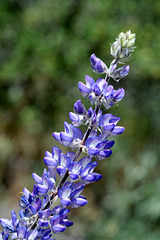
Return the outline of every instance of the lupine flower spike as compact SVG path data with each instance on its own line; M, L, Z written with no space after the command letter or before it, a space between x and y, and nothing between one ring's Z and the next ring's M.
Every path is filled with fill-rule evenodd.
M0 223L3 230L0 234L0 239L21 239L34 240L38 239L47 240L55 240L56 235L64 231L69 227L73 225L72 221L68 220L68 214L71 208L76 208L81 207L87 204L87 199L81 193L86 185L100 180L103 176L94 171L100 160L107 158L112 154L112 148L116 141L107 139L120 134L124 131L124 127L117 125L120 120L120 117L115 116L110 113L106 113L107 110L123 99L125 92L123 88L116 90L109 83L110 78L117 81L127 76L129 71L129 65L127 65L117 68L118 65L129 61L132 52L134 51L135 35L130 30L125 33L120 33L113 44L111 44L111 54L114 58L109 67L93 53L90 58L91 66L94 72L100 74L104 75L104 78L99 78L95 81L91 76L85 76L85 83L79 82L78 85L79 90L84 98L88 98L91 104L90 108L86 109L81 100L77 100L74 105L74 111L69 113L70 123L64 121L64 131L58 133L54 131L53 137L64 146L72 149L64 154L58 147L54 146L51 152L46 151L44 161L46 166L41 177L35 173L31 174L35 182L32 192L25 188L19 202L20 209L18 217L14 210L11 213L11 220L4 218L0 218ZM86 132L83 134L80 128L82 125L86 125ZM61 180L57 183L57 174ZM56 199L59 199L59 204L56 205ZM106 110L104 115L103 110ZM80 156L83 152L83 157Z

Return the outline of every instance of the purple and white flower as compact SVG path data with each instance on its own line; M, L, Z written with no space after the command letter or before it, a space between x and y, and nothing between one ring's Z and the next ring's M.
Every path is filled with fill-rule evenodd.
M105 111L123 99L125 92L123 88L116 90L109 83L110 77L117 81L122 78L128 75L130 65L121 67L117 69L117 65L130 59L131 53L134 49L135 35L128 32L119 34L116 40L111 46L111 55L115 58L111 63L109 69L103 61L92 54L90 58L91 66L94 72L100 74L106 74L105 79L100 78L96 81L90 76L85 75L85 84L79 81L78 87L83 97L88 98L92 106L86 110L81 100L75 102L73 112L69 112L69 117L72 123L64 122L64 131L53 133L54 138L65 147L73 149L77 149L75 152L69 151L65 154L56 146L52 147L52 152L46 151L45 153L44 162L47 168L43 172L42 177L33 172L32 176L35 182L32 192L25 188L19 202L20 210L18 218L14 210L11 213L11 220L4 218L0 218L0 223L3 230L0 234L0 239L9 240L9 239L42 240L55 240L54 235L64 231L74 224L66 218L71 208L76 208L81 207L87 204L87 199L81 193L86 185L100 180L103 176L93 171L99 162L92 159L102 160L108 157L113 153L111 149L115 142L107 137L112 137L120 134L124 131L124 127L116 126L120 118L109 113L103 114L103 107L101 110L101 105L104 105ZM82 124L88 126L86 131L83 135L79 128ZM52 202L55 203L58 198L61 204L53 208ZM86 155L81 158L82 153Z

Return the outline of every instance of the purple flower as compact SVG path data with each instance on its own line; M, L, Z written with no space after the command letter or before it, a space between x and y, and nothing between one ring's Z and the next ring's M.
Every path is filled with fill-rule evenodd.
M7 219L1 218L0 220L1 226L7 231L5 232L11 233L9 232L14 232L16 230L13 225L13 222L12 221Z
M81 101L82 100L77 100L75 104L74 105L74 110L77 114L81 115L85 115L86 114L86 110L84 106Z
M68 227L72 226L73 224L74 223L68 220L67 219L67 214L68 214L70 210L65 208L60 208L62 207L58 206L53 209L53 215L54 215L50 220L50 224L54 233L58 233L62 232Z
M124 131L124 127L122 127L116 126L116 125L120 119L120 117L117 117L111 114L104 114L106 115L102 115L99 120L99 125L101 128L102 132L106 134L106 137L111 136L119 135L120 134Z
M97 73L101 74L104 73L108 73L108 69L105 63L100 59L95 56L95 54L92 54L90 58L91 66L94 72Z
M47 150L45 154L46 156L44 158L44 162L48 168L50 174L50 178L51 177L55 178L55 171L54 171L58 164L60 159L61 153L62 151L57 147L53 147L52 149L52 153L49 153Z
M102 140L103 135L98 136L100 137L90 137L86 140L85 144L87 151L88 155L92 157L94 156L99 160L101 160L105 158L110 156L112 153L113 152L109 149L114 145L114 141Z
M117 117L109 113L110 114L101 115L101 116L99 120L99 126L101 127L102 131L109 133L113 131L115 127L115 126L118 122L120 119L120 117Z
M92 89L92 90L96 97L97 96L98 97L99 96L103 93L104 89L108 86L108 84L105 80L100 78L100 79L97 80Z
M74 113L72 112L69 113L70 120L71 120L73 125L77 127L79 127L83 122L84 118L87 113L87 112L84 106L82 105L81 100L78 100L74 105Z
M31 194L30 191L28 189L24 188L23 190L23 194L19 202L19 204L21 208L20 212L19 213L19 214L21 218L28 217L32 216L34 213L32 212L32 208L31 206L34 202L36 198L36 196L37 190L35 185L34 184L33 191Z
M122 78L126 77L128 75L129 71L129 65L126 65L122 67L117 69L114 71L113 72L110 76L115 80L118 81Z
M58 196L61 200L61 204L64 206L69 206L71 202L70 197L70 193L71 195L72 189L69 187L62 187L58 192Z
M44 196L48 191L53 189L55 186L54 187L55 181L53 178L50 178L50 174L49 173L45 168L42 176L42 178L38 178L40 177L36 174L34 172L32 175L36 183L36 185L37 195L42 196Z
M80 82L79 82L78 86L81 93L82 93L83 97L88 97L92 105L93 105L93 104L98 102L101 96L105 90L108 85L108 84L105 80L100 78L101 79L98 79L95 83L94 81L91 77L87 76L86 77L86 85ZM89 84L87 83L89 82ZM89 81L88 80L89 78Z
M104 91L103 95L104 97L103 96L103 101L102 101L105 108L108 109L114 105L115 104L116 104L121 100L122 100L125 94L125 92L123 88L117 89L119 90L114 90L113 86L109 85Z
M119 88L121 89L115 90L113 92L113 98L112 98L115 104L116 103L118 103L121 99L122 101L122 97L123 98L125 94L125 90L123 88Z
M72 112L69 113L69 117L72 122L73 125L77 127L78 127L83 124L87 124L88 120L90 117L90 108L87 112L84 106L83 104L82 106L81 100L78 100L74 105L74 113Z
M70 163L70 164L68 168L70 173L70 177L73 181L74 180L78 179L80 171L81 171L82 167L82 165L78 162L74 162Z
M123 88L116 90L114 90L113 86L108 84L104 79L99 79L91 85L87 95L85 94L84 93L83 88L79 88L79 89L84 97L88 97L92 105L95 104L97 104L102 97L103 106L104 105L106 109L108 109L112 106L120 101L124 96L125 92ZM82 120L80 116L70 115L71 121L75 122L78 125ZM120 70L123 72L124 69ZM81 84L80 82L79 84Z
M71 120L73 125L77 127L79 127L83 122L83 115L79 115L75 113L71 112L69 114L70 121Z
M59 166L57 166L57 173L62 177L65 173L68 168L68 167L71 162L71 161L70 157L64 154L61 154L61 156L59 162Z
M86 198L79 194L83 191L84 187L84 185L80 183L76 183L74 184L69 184L70 186L63 185L65 186L61 188L60 188L58 192L58 196L61 200L61 204L64 206L71 206L72 208L76 208L82 206L83 206L88 203L87 202Z
M40 198L36 198L34 202L31 204L30 203L29 209L33 212L31 213L36 214L40 209L42 205L42 202Z
M46 210L39 211L38 214L41 219L46 219L50 216L51 212L51 210L49 209L44 209Z
M87 75L85 76L86 86L84 83L80 82L78 84L79 91L81 92L83 97L88 97L92 89L92 85L93 86L95 82L92 77L91 77Z
M82 113L84 114L80 114L71 112L69 114L70 120L71 120L73 125L77 127L78 127L83 124L84 125L92 123L90 122L95 123L96 121L97 120L95 119L100 116L98 116L96 117L95 112L91 106L88 110L87 112L86 110ZM101 111L100 111L99 110L98 115L101 113Z
M82 134L81 130L77 128L66 122L64 122L64 126L65 132L59 132L61 133L54 132L53 135L55 139L65 146L72 147L70 148L74 148L78 147L82 138Z
M91 162L90 158L84 157L86 158L82 158L79 162L82 164L84 164L84 166L80 173L80 175L82 183L87 184L94 183L92 182L98 181L103 177L102 175L97 173L93 172L94 168L98 165L98 162Z
M1 225L4 229L4 230L0 237L2 236L2 239L9 239L10 235L11 237L11 239L25 239L25 238L29 240L34 240L36 239L38 235L38 231L35 230L27 232L27 226L25 222L26 221L19 221L17 218L17 216L14 210L13 212L12 210L11 215L11 220L1 218L0 221Z

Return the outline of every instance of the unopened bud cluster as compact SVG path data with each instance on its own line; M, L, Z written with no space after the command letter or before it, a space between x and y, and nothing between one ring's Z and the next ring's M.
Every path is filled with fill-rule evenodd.
M33 240L39 239L44 240L55 240L55 236L74 224L67 217L71 208L76 208L81 207L87 204L87 199L81 193L86 185L99 180L103 177L101 174L94 172L94 170L100 161L108 157L112 154L112 148L115 142L109 139L121 134L124 130L123 126L116 126L121 118L106 112L110 108L122 100L125 94L123 87L115 90L113 86L109 84L109 79L111 78L117 81L127 75L129 71L129 65L117 68L117 64L129 60L130 54L134 49L135 35L129 31L125 33L120 33L117 39L111 46L111 54L115 58L111 63L109 69L103 61L92 54L90 58L91 65L95 73L101 74L105 74L105 78L99 78L95 81L91 76L85 76L85 84L81 82L78 83L79 90L84 98L88 98L91 104L90 109L86 109L81 100L77 100L74 104L74 111L69 113L70 123L64 121L64 131L53 133L53 137L65 147L72 149L63 153L58 147L54 146L51 152L46 151L44 161L46 166L41 177L35 173L31 174L35 182L32 192L25 187L19 203L20 209L18 217L14 210L11 213L11 219L1 218L0 223L3 229L2 233L0 233L0 240L18 239ZM87 126L86 132L83 134L80 128L83 125ZM103 113L103 109L105 109L105 114ZM60 178L59 182L56 180ZM83 158L81 155L83 152ZM58 198L58 204L56 201Z
M131 34L131 32L130 30L125 33L121 32L118 36L118 37L115 42L111 45L111 55L119 61L124 62L128 61L130 59L131 53L132 51L133 53L135 46L134 48L135 40L135 34Z

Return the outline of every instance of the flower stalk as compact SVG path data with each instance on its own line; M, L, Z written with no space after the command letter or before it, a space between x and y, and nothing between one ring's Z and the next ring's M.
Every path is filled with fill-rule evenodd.
M134 51L135 35L130 30L125 33L120 33L117 39L111 46L111 54L114 58L109 67L109 69L103 61L92 54L90 58L91 66L94 72L98 74L104 74L105 78L99 78L96 82L89 76L85 76L86 84L79 82L78 85L79 90L84 98L88 98L92 106L87 110L79 99L74 105L74 112L69 113L71 124L64 122L64 132L54 132L52 136L65 147L69 147L72 149L65 154L57 147L54 146L51 153L46 150L44 161L46 166L41 177L35 173L31 174L35 182L32 193L24 187L23 194L19 203L20 206L19 219L14 211L11 212L11 220L2 218L0 220L3 230L0 234L0 239L22 239L33 240L37 239L48 240L55 240L56 234L63 232L74 223L67 219L70 208L74 208L81 207L87 204L87 199L81 193L86 185L99 180L104 176L94 171L99 161L109 157L112 153L111 149L115 142L112 140L108 140L108 137L113 137L120 134L124 131L124 127L116 126L120 118L108 113L103 115L103 107L107 110L123 99L125 92L123 88L116 90L109 83L109 78L118 81L128 75L130 65L117 68L118 64L121 64L129 60L132 52ZM86 132L83 135L79 127L82 125L88 125ZM62 178L57 184L57 174ZM60 204L54 207L55 203L59 198ZM81 153L85 153L85 157L81 158Z

